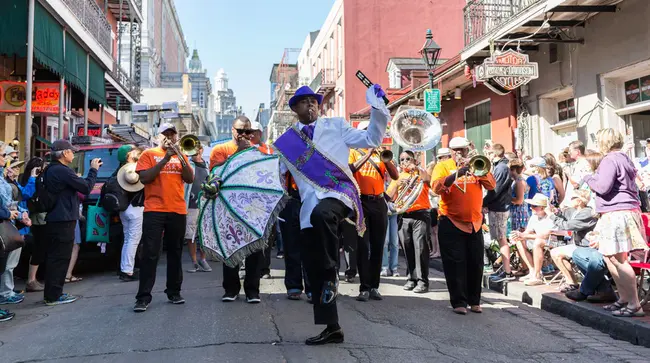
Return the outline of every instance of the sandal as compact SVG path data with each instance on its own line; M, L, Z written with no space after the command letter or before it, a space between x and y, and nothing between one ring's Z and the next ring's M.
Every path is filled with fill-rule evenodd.
M464 307L458 307L453 309L453 312L460 315L466 315L467 313L467 309Z
M603 307L604 310L614 312L623 309L627 304L628 303L624 302L617 301L612 304L604 306Z
M579 288L579 285L563 283L559 287L561 293L566 293L571 291L576 290Z
M479 305L473 305L471 306L470 307L470 311L474 313L482 313L482 307Z
M79 282L83 280L83 278L81 278L74 276L69 277L71 278L67 278L66 276L65 281L67 283L72 283Z
M618 317L641 317L645 316L645 312L643 310L642 306L639 306L636 310L630 309L630 308L626 306L619 310L615 311L612 312L612 315Z

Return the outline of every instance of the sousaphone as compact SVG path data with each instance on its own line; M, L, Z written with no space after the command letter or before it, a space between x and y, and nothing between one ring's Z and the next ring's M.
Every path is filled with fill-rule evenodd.
M442 134L442 129L439 120L430 113L421 109L409 108L398 112L393 119L391 124L390 133L394 141L405 149L413 151L424 151L432 149L440 142Z

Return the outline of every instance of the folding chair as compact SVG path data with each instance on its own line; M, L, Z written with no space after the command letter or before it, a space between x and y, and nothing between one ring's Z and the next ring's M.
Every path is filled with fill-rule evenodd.
M550 235L549 235L547 244L545 247L545 257L549 260L551 264L555 265L550 255L551 249L572 243L574 243L573 238L573 231L561 231L551 231ZM556 265L557 271L549 281L546 276L543 277L546 285L550 286L552 284L558 282L560 285L567 280L566 279L560 270ZM572 269L575 275L576 273L580 274L579 270L572 264Z

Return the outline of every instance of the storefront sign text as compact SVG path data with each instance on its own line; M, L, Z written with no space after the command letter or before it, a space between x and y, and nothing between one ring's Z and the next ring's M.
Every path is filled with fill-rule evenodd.
M46 114L59 114L59 83L49 82L34 82L32 93L32 112ZM26 83L22 82L0 81L0 112L15 113L24 113L26 110Z
M529 82L530 80L538 78L538 63L529 61L528 55L517 52L513 50L509 50L505 52L496 52L493 56L486 59L483 64L476 67L476 76L478 80L486 82L488 81L496 83L502 89L509 92Z

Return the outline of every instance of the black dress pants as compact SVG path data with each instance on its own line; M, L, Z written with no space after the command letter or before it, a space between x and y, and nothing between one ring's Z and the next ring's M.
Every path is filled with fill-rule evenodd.
M403 214L399 231L399 235L404 251L406 259L407 279L416 283L421 283L428 287L429 283L428 277L429 271L429 243L431 227L430 214L428 210L421 210Z
M143 235L141 239L142 255L140 269L139 289L135 299L150 303L152 299L151 292L155 284L157 266L163 242L167 252L167 277L165 294L169 297L180 294L183 279L182 264L182 253L186 224L186 215L174 213L158 212L145 212L143 216Z
M340 225L339 231L341 246L344 252L344 258L346 265L345 276L349 278L353 278L357 275L358 269L358 256L357 258L358 250L359 237L355 226L347 222L345 222Z
M247 297L259 295L259 291L261 272L264 262L264 250L253 253L246 258L244 263L245 267L244 290ZM240 266L230 267L223 264L223 281L222 285L227 295L228 294L235 295L240 293L241 285L239 275Z
M74 240L75 229L77 221L68 221L66 222L47 222L47 235L48 241L46 262L47 260L47 268L45 278L44 300L49 301L54 301L59 299L63 292L63 287L67 271L69 266Z
M31 254L30 265L37 266L42 264L45 262L46 252L48 245L47 225L34 225L30 226L33 239Z
M339 227L341 223L348 223L343 220L348 216L350 209L337 199L327 198L320 201L311 214L310 220L312 228L303 229L303 241L305 249L305 265L312 290L312 296L315 324L322 325L334 324L338 323L338 316L335 298L331 303L324 304L321 298L323 287L326 282L338 283L337 270L340 240Z
M300 217L299 217L301 205L300 199L292 197L287 203L280 215L284 222L280 221L280 226L283 244L285 268L285 277L284 281L287 292L303 292L303 279L304 281L304 290L307 294L311 292L306 274L303 267L302 248L303 241L301 240Z
M259 274L262 276L268 274L270 275L271 270L270 269L271 263L272 245L270 244L263 250L262 251L263 256L262 261L262 263Z
M373 288L379 288L382 260L388 221L387 212L387 206L383 197L372 199L365 198L362 194L362 203L366 227L363 237L358 237L357 267L358 267L360 279L360 291L368 291Z
M480 305L483 271L483 262L484 246L482 233L478 231L471 233L464 232L459 229L446 216L439 219L438 235L441 255L445 277L450 296L450 301L453 308L462 307L469 305Z

